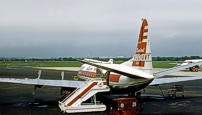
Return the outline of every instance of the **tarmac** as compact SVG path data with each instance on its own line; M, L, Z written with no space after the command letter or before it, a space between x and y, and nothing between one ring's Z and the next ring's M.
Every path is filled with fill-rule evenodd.
M33 92L34 85L30 85L7 83L0 83L0 115L37 115L41 114L58 115L62 115L58 106L58 101L61 101L63 99L60 95L60 87L43 86L42 88L38 89L34 95L32 94ZM167 97L164 99L161 92L158 87L153 86L149 86L142 90L141 90L143 98L143 105L144 111L141 115L171 115L169 114L176 115L198 115L202 114L202 80L197 80L193 81L180 82L176 84L183 84L185 87L185 98L177 98L173 99L166 96L166 91L170 86L172 84L166 84L160 85L164 95ZM50 69L44 68L33 68L25 66L11 66L6 67L0 66L0 78L29 78L33 79L37 78L38 69L42 69L41 79L61 79L61 71L63 70L65 73L65 80L73 80L73 76L76 75L79 68L61 68L53 69L55 68ZM179 76L177 77L192 76L202 76L202 71L196 72L191 72L184 70L177 72L164 76L165 77L172 77ZM107 110L103 112L83 113L79 113L79 115L104 115L102 114L108 115L109 113L110 103L106 103L106 100L100 100L108 106ZM154 68L154 71L162 70Z

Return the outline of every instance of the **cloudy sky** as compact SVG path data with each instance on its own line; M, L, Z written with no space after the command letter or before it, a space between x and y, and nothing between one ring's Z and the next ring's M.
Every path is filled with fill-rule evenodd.
M152 56L186 56L197 55L202 56L202 14L201 16L202 8L202 1L196 0L167 0L169 1L155 0L150 1L148 0L0 0L0 57L58 57L63 56L81 57L89 55L92 56L117 56L121 55L125 56L129 56L133 55L136 49L137 41L142 18L148 19L149 31L149 35L151 43Z

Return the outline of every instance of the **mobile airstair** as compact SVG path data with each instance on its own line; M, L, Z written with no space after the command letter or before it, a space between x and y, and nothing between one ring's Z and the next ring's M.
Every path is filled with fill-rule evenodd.
M106 80L102 78L90 78L87 80L79 87L63 100L64 101L59 102L59 106L62 112L71 113L87 112L91 112L104 111L106 110L106 106L97 102L95 94L99 92L107 92L111 89L107 86ZM87 99L91 98L91 103L81 103L83 102L87 100Z

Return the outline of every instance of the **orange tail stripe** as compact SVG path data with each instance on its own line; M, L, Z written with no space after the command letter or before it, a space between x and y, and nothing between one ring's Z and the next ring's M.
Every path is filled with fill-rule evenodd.
M148 29L144 29L144 32L148 32Z
M132 67L133 66L144 67L145 63L144 61L133 61Z
M143 36L142 39L147 39L147 36Z

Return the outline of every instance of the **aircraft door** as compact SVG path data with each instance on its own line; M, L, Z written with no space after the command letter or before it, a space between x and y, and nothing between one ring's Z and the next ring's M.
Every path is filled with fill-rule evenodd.
M96 70L96 78L101 78L103 76L102 69L98 68Z

